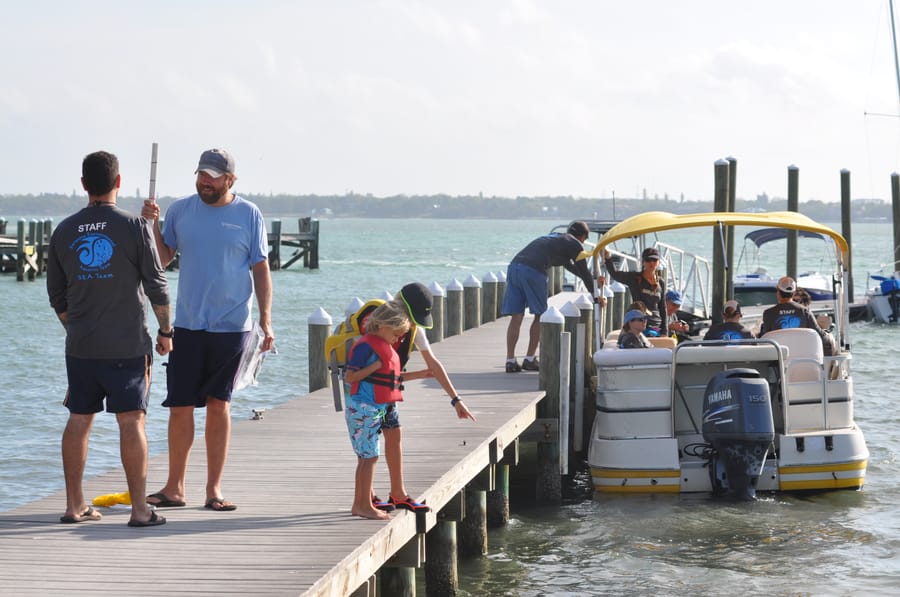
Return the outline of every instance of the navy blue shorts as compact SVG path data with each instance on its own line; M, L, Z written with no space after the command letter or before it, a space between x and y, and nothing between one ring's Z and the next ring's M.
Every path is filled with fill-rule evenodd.
M89 359L66 356L68 388L64 404L72 414L93 414L102 411L106 399L106 411L112 413L121 413L139 410L146 411L148 405L152 366L152 353L144 356L125 359Z
M501 309L502 315L524 314L526 306L532 314L539 316L547 310L548 304L548 278L546 274L527 265L513 262L508 265L506 287Z
M161 404L165 407L183 406L206 407L207 396L226 401L230 401L237 371L243 353L247 348L250 332L236 332L218 333L191 330L176 327L173 342L173 350L169 355L167 369L167 399Z

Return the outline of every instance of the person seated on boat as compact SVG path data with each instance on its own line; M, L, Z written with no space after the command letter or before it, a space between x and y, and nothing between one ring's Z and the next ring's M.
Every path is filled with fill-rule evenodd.
M802 288L798 287L793 296L793 301L805 307L809 308L811 303L811 296L808 291Z
M722 314L724 321L712 325L704 336L703 340L725 340L729 341L733 340L748 339L752 338L753 334L741 323L742 313L740 304L734 300L730 300L725 303Z
M643 332L648 322L648 318L643 311L636 309L632 309L625 314L623 326L618 338L617 344L619 348L625 349L632 348L654 348Z
M683 298L680 292L676 290L668 290L665 295L665 303L667 326L669 333L679 342L689 339L690 326L685 322L678 318L678 311L683 303Z
M668 329L665 314L665 280L657 271L660 258L658 250L653 247L648 247L642 252L641 259L642 270L638 272L627 272L617 271L609 251L604 249L603 253L606 269L610 277L628 287L633 301L642 301L651 312L647 327L647 335L664 336L668 335Z
M759 334L760 338L767 332L780 329L797 328L807 328L815 330L819 335L823 343L824 356L832 356L835 346L826 339L826 333L819 325L811 311L793 300L797 287L795 280L788 276L783 276L777 283L776 291L778 303L763 312Z
M836 354L836 341L831 332L833 325L831 317L826 314L816 315L816 321L823 330L823 349L825 355L831 355ZM798 287L794 294L793 301L810 310L811 300L811 294L805 289Z

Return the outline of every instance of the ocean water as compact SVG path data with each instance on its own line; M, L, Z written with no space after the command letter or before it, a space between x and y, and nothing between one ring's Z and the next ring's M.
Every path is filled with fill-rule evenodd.
M491 530L487 557L460 562L461 593L467 595L716 595L761 592L779 595L895 595L900 575L900 492L896 485L900 419L896 405L900 376L900 327L855 322L851 327L857 420L864 431L871 454L865 490L805 496L766 496L754 504L731 504L703 496L591 498L586 474L573 477L564 507L514 510L509 526ZM337 320L354 297L369 298L394 291L409 281L446 284L501 271L524 244L562 222L551 220L381 220L337 219L321 221L320 270L308 271L297 266L274 273L273 316L278 354L267 357L260 383L234 396L233 417L247 419L254 408L270 408L307 392L307 318L320 307ZM4 365L0 388L0 512L63 489L59 441L68 414L61 402L65 391L62 329L48 305L43 278L23 284L11 274L0 275L0 360ZM868 275L892 260L892 231L887 224L858 224L852 229L855 296L861 300ZM112 415L99 414L94 423L86 474L92 475L120 466L117 429ZM163 370L158 358L147 427L151 456L166 451ZM703 253L713 243L706 233L681 234L677 243ZM285 231L296 230L296 223L284 218ZM504 346L497 345L498 360L503 358ZM784 266L767 264L771 273ZM178 273L169 274L175 288Z

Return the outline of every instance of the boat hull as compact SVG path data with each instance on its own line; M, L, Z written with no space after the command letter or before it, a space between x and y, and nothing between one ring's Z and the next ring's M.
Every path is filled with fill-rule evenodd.
M652 440L597 440L591 443L589 459L593 488L599 494L637 494L709 493L714 491L707 461L696 458L678 458L684 452L677 447L694 441L703 442L701 437L685 438L680 441L673 438L660 438ZM757 485L757 491L771 492L820 491L843 489L860 490L864 485L869 454L861 431L857 428L835 432L792 436L780 435L775 439L779 449L767 459Z

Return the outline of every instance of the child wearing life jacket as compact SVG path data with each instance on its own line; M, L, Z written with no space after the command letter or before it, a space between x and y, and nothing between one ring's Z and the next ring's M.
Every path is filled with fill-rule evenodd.
M381 426L398 424L396 402L402 400L402 381L432 377L429 369L403 373L399 355L392 345L409 331L411 324L406 306L396 301L388 301L373 311L366 321L366 333L353 346L349 355L344 376L351 389L346 398L345 415L352 446L358 458L355 480L355 494L351 514L371 519L387 519L395 501L383 502L375 496L373 487L375 466L378 461ZM404 495L405 501L414 502Z

